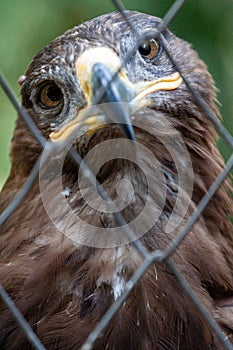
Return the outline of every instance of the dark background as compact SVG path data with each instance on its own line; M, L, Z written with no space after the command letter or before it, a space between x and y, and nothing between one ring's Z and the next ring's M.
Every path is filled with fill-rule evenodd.
M115 9L111 1L105 0L30 0L12 0L6 1L0 0L0 67L19 100L20 96L17 82L18 76L24 73L32 57L44 46L66 30L87 20ZM233 105L232 101L233 75L233 2L229 0L187 0L182 8L169 27L175 34L192 43L202 59L206 62L219 90L218 96L224 124L232 134L233 130ZM16 117L16 113L2 91L0 91L0 188L5 180L9 171L9 146ZM123 0L126 8L143 12L162 17L173 3L173 0ZM229 155L230 151L226 144L220 140L219 147L226 160Z

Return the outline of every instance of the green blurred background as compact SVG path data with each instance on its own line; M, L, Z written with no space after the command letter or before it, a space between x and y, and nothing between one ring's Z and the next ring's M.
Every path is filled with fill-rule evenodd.
M114 7L110 0L36 0L12 0L6 1L0 0L0 67L19 100L20 96L17 82L18 76L24 73L32 57L44 46L67 29L79 24L84 21L107 12L114 11ZM194 48L198 51L200 56L207 64L216 82L219 92L218 96L224 124L232 134L233 130L233 105L232 101L233 61L233 2L229 0L188 0L170 25L171 30L177 35L192 43ZM0 94L0 189L9 172L9 146L16 117L16 113L1 89ZM174 0L123 0L126 8L143 12L162 17L172 4ZM225 159L229 156L230 151L226 143L220 140L219 145Z

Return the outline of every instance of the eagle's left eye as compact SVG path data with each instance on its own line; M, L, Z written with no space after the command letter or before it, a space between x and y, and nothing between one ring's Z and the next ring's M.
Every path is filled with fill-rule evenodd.
M154 39L148 39L144 41L143 41L139 47L138 46L138 50L142 57L149 58L147 59L152 59L157 56L157 55L159 51L159 46L158 42Z
M39 93L39 102L42 107L47 109L56 107L62 104L63 102L63 95L61 89L54 83L49 82L45 84L44 84L41 89Z

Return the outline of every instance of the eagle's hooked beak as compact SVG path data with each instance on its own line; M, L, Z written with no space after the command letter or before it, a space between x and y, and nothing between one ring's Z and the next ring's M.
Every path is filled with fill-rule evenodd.
M173 90L179 87L182 83L182 79L179 73L177 73L150 81L142 81L135 83L131 83L121 65L120 59L112 49L103 47L97 47L85 51L78 59L76 65L76 73L83 90L87 103L86 107L77 113L77 117L68 124L62 127L59 131L53 132L49 135L52 141L65 141L80 125L84 125L88 128L87 132L90 134L110 123L118 124L120 128L128 139L135 140L135 134L131 123L130 114L143 107L147 106L151 103L150 94L160 90ZM83 113L90 107L98 104L103 106L104 115L91 115L87 118L83 118Z
M104 112L111 122L117 123L125 135L128 139L135 140L135 136L132 124L131 125L129 106L126 104L120 102L129 102L134 96L132 91L127 88L127 86L122 79L120 79L118 74L114 74L108 67L102 63L95 63L92 68L91 76L92 96L92 104L103 104L102 107Z

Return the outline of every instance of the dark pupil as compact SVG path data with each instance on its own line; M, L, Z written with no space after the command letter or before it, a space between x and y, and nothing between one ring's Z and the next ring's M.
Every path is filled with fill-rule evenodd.
M50 86L49 88L48 86L47 93L46 91L48 99L55 102L59 101L61 98L61 93L60 89L56 86Z
M142 43L139 47L139 51L142 56L148 56L151 52L151 45L149 41L146 41Z

